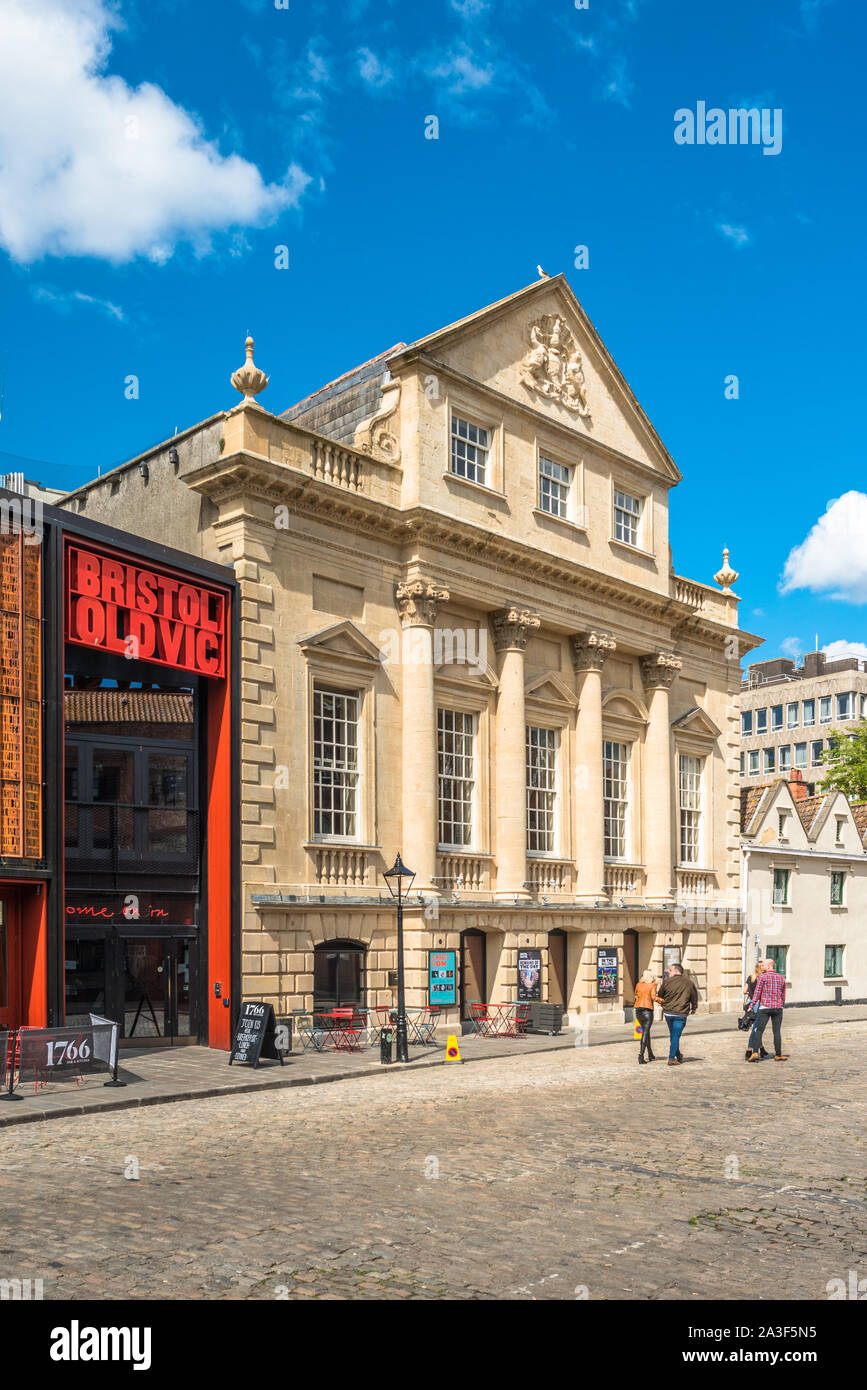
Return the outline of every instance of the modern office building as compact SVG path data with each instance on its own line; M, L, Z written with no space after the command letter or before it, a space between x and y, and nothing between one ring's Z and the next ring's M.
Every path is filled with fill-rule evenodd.
M821 650L805 654L800 665L789 659L779 658L750 665L740 691L740 777L742 787L756 786L779 776L785 780L793 770L801 774L811 795L825 776L821 758L832 735L867 717L867 670L864 662L852 657L829 661Z
M247 361L231 379L243 400L74 492L64 502L73 514L125 526L235 570L241 592L242 772L237 791L244 878L243 991L278 1008L394 1003L395 911L382 877L399 850L416 877L405 915L409 1004L439 1002L455 1024L473 1001L506 1002L531 980L573 1020L622 1017L640 972L680 955L698 978L704 1011L737 1006L741 993L737 657L759 641L737 630L736 573L724 562L713 586L683 578L671 567L667 498L681 475L563 276L543 280L409 345L400 343L277 415L255 400L268 384L247 342ZM270 392L292 389L275 374Z

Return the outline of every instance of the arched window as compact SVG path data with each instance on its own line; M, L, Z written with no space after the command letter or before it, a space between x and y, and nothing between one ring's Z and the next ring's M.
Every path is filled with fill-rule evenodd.
M336 1007L363 1006L365 999L365 974L366 946L360 942L348 940L333 940L316 945L314 952L314 1012L325 1012Z

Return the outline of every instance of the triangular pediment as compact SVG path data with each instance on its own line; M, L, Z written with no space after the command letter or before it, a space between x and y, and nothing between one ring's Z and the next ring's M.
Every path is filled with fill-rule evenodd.
M525 698L543 704L573 707L577 706L578 702L576 695L559 675L552 671L548 671L527 681L525 685Z
M672 721L672 727L681 731L705 736L715 739L721 737L721 731L705 711L696 706Z
M491 690L498 690L499 682L496 672L489 663L479 664L450 662L440 664L434 668L434 675L439 681L464 686L480 687Z
M298 639L298 644L305 653L326 653L333 656L347 657L369 663L380 664L381 656L380 651L351 620L347 619Z
M562 425L579 437L596 442L659 473L668 483L676 483L682 476L564 276L541 279L522 290L410 345L389 361L393 371L399 371L401 362L423 354Z

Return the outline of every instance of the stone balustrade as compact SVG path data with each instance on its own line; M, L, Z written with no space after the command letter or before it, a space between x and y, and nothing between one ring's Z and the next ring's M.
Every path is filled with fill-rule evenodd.
M612 901L622 899L626 902L634 902L643 898L645 872L642 866L616 863L606 863L604 869L604 888Z
M312 453L311 470L314 477L338 487L357 492L362 491L364 481L362 457L337 445L317 438L312 441Z
M455 890L468 892L485 891L490 890L490 862L487 858L467 853L454 852L437 856L437 870L435 882L438 889L451 892Z
M369 884L369 855L365 850L349 847L330 847L317 848L313 851L315 879L318 885L326 887L363 887Z
M532 893L538 894L561 893L572 893L573 867L571 861L536 857L527 859L526 876L526 885Z

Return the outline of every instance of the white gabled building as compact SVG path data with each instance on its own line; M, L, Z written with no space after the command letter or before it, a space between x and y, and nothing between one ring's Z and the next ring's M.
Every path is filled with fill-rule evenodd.
M808 796L806 785L795 772L792 782L780 781L742 790L742 901L746 919L744 957L747 968L757 958L773 957L787 980L787 1004L815 1004L867 1000L867 853L864 838L867 827L867 803L852 805L841 791Z

